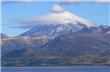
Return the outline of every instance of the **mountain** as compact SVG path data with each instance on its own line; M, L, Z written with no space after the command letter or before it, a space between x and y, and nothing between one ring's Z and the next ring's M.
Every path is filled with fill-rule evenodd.
M32 37L32 36L29 36L27 35L27 36L8 37L8 38L6 37L5 38L1 38L2 42L1 42L2 51L3 53L2 54L6 54L8 52L12 51L12 50L14 50L14 49L32 48L32 49L36 49L36 48L40 47L46 43L47 43L52 40L57 38L58 37L63 35L66 36L66 35L73 34L74 35L78 33L79 34L82 35L86 33L86 35L93 35L94 36L94 35L101 35L100 38L102 35L109 35L110 33L109 32L110 30L109 29L110 28L109 26L106 26L106 29L105 26L99 26L99 27L90 27L89 29L88 27L85 27L80 30L79 30L75 32L72 32L72 30L69 30L69 27L68 30L69 30L69 32L68 31L66 32L66 30L64 30L65 31L65 34L61 32L57 32L57 29L54 29L56 31L52 34L51 35L49 34L49 35L45 36L46 33L47 31L45 31L45 28L42 27L41 28L39 27L40 29L42 29L42 32L39 32L39 34ZM54 27L53 27L53 25L52 25L52 29L51 26L48 27L48 30L51 32L51 30L53 30ZM35 31L34 31L34 29L32 30L32 34L31 34L31 32L29 33L29 35L33 35L34 34L33 31L36 32L36 28ZM44 35L41 35L40 33L44 34ZM57 35L56 37L52 37L54 36ZM42 33L44 29L44 33ZM72 29L72 28L70 28L70 29ZM54 35L54 33L56 34ZM95 43L92 41L93 43ZM46 27L47 30L47 27ZM59 34L62 34L62 35ZM96 38L98 38L96 37ZM72 46L70 45L70 46ZM61 25L62 26L62 25ZM63 26L64 27L64 26ZM71 27L72 27L72 26ZM104 28L103 28L104 27ZM94 35L93 34L94 34ZM59 35L59 36L58 36ZM85 36L86 37L86 36ZM102 38L103 39L103 38ZM100 39L101 40L101 39ZM109 40L109 39L108 39ZM95 40L94 40L95 41ZM84 44L85 45L85 44ZM93 46L94 46L94 45Z
M56 25L52 24L54 25L49 25L43 26L35 27L28 31L20 35L21 36L29 36L33 37L36 36L52 36L53 37L67 34L78 31L79 30L83 28L84 27L86 26L80 24L80 23L76 25L71 24L65 25L61 24L57 25L59 24Z
M54 39L50 41L44 45L39 48L39 51L41 51L49 53L51 52L52 53L63 53L67 54L72 53L84 53L82 52L87 53L85 52L90 53L99 53L104 51L107 51L107 49L110 53L110 34L106 33L91 33L84 32L80 33L75 33L67 35L64 35L57 37ZM104 52L106 53L108 52Z
M40 16L30 19L26 20L22 20L21 23L30 24L30 26L33 25L32 29L29 30L18 36L14 37L8 37L2 34L1 41L2 60L1 65L4 66L14 66L18 67L25 66L34 66L61 65L99 65L97 66L106 65L110 65L110 26L103 25L97 26L94 25L90 22L70 12L66 11L58 5L55 5L53 8L51 13L46 15Z
M29 48L33 49L38 47L44 44L50 40L51 40L51 37L31 37L33 38L26 36L24 37L16 37L4 38L6 39L2 38L1 41L1 46L2 50L1 48L2 54L3 55L13 50L17 50L25 48Z
M53 39L47 40L49 41L44 41L44 39L39 39L35 40L33 39L37 37L34 37L26 38L27 40L19 38L20 39L15 39L15 41L11 41L7 41L3 44L6 44L7 46L7 48L14 48L14 46L16 47L15 49L8 51L10 52L3 51L1 52L5 52L5 54L2 54L2 66L37 66L54 65L100 65L110 65L110 34L108 33L97 32L97 33L92 32L88 32L83 30L82 31L68 34L67 35L63 35L56 37ZM8 45L7 42L10 43ZM10 44L11 42L13 45ZM38 43L39 41L40 43L40 44ZM3 46L2 49L4 48ZM16 45L18 46L15 46Z
M8 36L6 34L0 33L0 38L8 38Z
M84 28L85 27L89 27L94 26L92 22L91 24L91 22L76 15L70 12L63 10L59 5L55 5L53 8L51 13L49 14L47 14L42 16L34 17L33 19L23 20L22 23L33 24L35 25L33 28L26 32L20 35L21 36L51 36L55 37L56 36L68 34L74 32L75 32ZM55 9L58 8L58 11Z
M110 26L104 25L100 25L99 28L101 28L101 31L106 33L110 33Z

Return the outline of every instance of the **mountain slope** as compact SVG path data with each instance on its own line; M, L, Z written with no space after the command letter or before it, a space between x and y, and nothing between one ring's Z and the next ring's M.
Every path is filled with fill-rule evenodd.
M26 36L24 37L13 37L9 38L1 39L1 46L2 50L1 48L2 54L3 55L13 50L19 50L24 48L28 48L33 49L38 47L44 44L53 38L49 37L31 37L33 38Z
M100 65L110 65L110 34L106 33L93 33L83 32L78 33L80 32L72 34L64 35L60 36L55 38L56 39L51 40L44 44L38 47L35 47L31 48L32 45L31 44L29 48L27 44L26 47L18 50L16 49L11 51L7 53L2 56L2 66L9 66L7 65L14 66L36 66L53 65ZM37 43L38 42L34 42L35 46ZM19 47L21 46L20 44Z
M65 25L62 24L61 26L61 24L57 25L53 25L55 24L51 25L41 26L35 27L28 31L18 36L32 36L30 37L35 36L53 36L53 37L67 34L74 32L75 32L84 28L86 26L84 25L83 25L79 23L76 25L71 24Z
M0 38L8 38L8 36L6 34L0 33Z
M72 52L74 53L77 52L75 53L79 52L77 53L81 52L79 53L83 52L86 53L86 51L92 53L97 53L101 51L99 50L103 50L110 49L110 34L102 33L73 33L75 34L63 35L65 36L60 36L57 38L56 38L53 40L44 45L40 48L40 51L44 51L44 52L46 51L54 53L54 52L58 53L57 52L61 53L70 52L68 53Z

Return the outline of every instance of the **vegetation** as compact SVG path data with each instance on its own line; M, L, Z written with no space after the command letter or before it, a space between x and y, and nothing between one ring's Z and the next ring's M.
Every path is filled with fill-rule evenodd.
M2 66L15 66L19 67L26 66L52 66L69 65L67 66L74 65L76 66L81 65L96 65L100 66L103 65L110 66L110 34L102 33L75 33L73 34L65 35L57 37L55 39L47 41L45 42L44 40L43 44L39 44L42 43L41 40L35 40L33 38L28 41L22 39L22 40L17 41L17 39L14 40L12 39L4 41L4 43L2 45L2 49L6 47L11 48L13 46L15 49L10 50L9 52L3 51L1 52L5 52L7 53L2 53ZM27 44L22 44L23 42ZM34 45L38 45L36 46L32 46ZM34 40L34 42L32 41ZM33 45L31 45L32 43Z

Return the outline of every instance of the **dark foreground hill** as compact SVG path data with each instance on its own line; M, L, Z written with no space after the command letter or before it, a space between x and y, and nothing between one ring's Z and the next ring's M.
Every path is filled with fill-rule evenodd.
M12 42L12 44L17 45L15 44L19 43L18 49L16 49L16 48L12 50L7 53L2 55L2 66L39 66L56 65L110 65L110 33L94 33L82 32L78 32L76 33L65 35L63 35L47 41L44 40L44 42L42 45L43 40L35 40L36 39L30 38L27 42L23 47L22 42L26 40L19 41L16 43L11 41L8 43ZM39 46L38 45L39 41L41 42ZM9 48L13 47L9 45L8 48ZM5 44L4 42L3 46ZM35 45L37 46L32 46ZM33 43L33 39L34 41ZM29 44L28 42L29 40Z

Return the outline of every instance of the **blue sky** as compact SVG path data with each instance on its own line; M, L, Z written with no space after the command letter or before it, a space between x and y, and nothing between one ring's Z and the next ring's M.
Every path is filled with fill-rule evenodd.
M11 36L15 36L21 34L26 31L30 29L28 28L24 29L16 26L20 26L21 24L16 23L15 20L18 19L24 19L33 17L38 16L45 14L50 13L52 8L55 4L59 4L59 2L49 2L45 1L47 2L41 1L43 2L17 2L3 3L2 6L2 33L4 33ZM69 11L75 14L92 22L98 25L104 24L105 25L110 25L109 18L110 17L109 12L109 4L107 3L98 3L82 2L84 3L72 4L70 5L66 4L61 6L64 8L64 9Z

